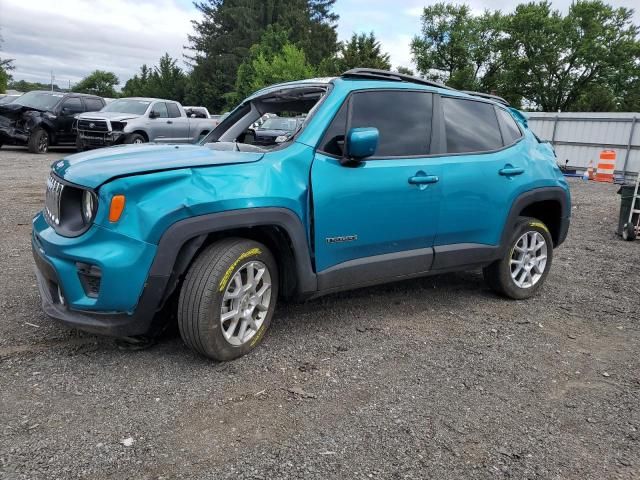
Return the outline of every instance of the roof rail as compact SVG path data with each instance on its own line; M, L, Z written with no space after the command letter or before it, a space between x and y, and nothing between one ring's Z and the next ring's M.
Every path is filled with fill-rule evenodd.
M479 97L492 100L502 104L508 107L510 107L510 103L508 101L501 97L496 95L479 92L471 91L466 91L467 90L460 92L468 94L470 95Z
M379 80L384 80L413 83L446 89L453 90L451 87L436 82L413 76L390 71L370 68L355 68L345 72L340 76L345 77Z

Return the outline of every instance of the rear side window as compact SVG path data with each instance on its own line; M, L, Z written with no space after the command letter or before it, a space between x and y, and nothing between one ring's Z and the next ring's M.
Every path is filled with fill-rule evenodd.
M489 151L501 148L503 144L495 110L493 104L471 100L444 97L442 98L445 121L447 153L463 153Z
M93 98L84 98L85 107L87 112L92 112L101 110L104 106L103 102L99 99Z
M506 111L501 108L496 108L499 117L503 127L503 139L505 145L509 145L513 143L520 138L522 134L516 122L510 114Z
M379 132L379 142L375 157L384 157L426 155L429 153L432 118L432 94L425 92L399 91L368 91L354 94L352 98L350 128L369 127L376 127Z
M168 112L168 116L171 118L176 118L181 116L178 108L176 104L174 103L166 103Z

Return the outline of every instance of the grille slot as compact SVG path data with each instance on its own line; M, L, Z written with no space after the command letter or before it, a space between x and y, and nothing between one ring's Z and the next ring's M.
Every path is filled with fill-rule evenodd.
M56 226L60 226L61 199L64 188L64 184L60 183L51 173L47 181L47 187L45 195L45 208L44 210L45 216L49 222Z
M82 119L78 119L77 129L80 130L92 132L109 132L109 126L105 120Z

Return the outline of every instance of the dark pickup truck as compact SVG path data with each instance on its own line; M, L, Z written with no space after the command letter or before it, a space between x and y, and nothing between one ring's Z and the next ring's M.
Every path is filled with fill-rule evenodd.
M74 93L51 92L45 91L33 91L24 94L11 102L0 106L0 147L4 144L27 146L31 153L46 153L50 145L69 144L75 144L76 134L74 128L74 116L81 113L101 110L105 105L105 100L97 96Z

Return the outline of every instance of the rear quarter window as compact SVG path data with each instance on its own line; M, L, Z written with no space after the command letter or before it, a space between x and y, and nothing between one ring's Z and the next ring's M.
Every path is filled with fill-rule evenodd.
M502 124L503 130L503 137L505 145L509 145L517 141L522 135L521 131L511 114L501 108L496 107L497 114Z

